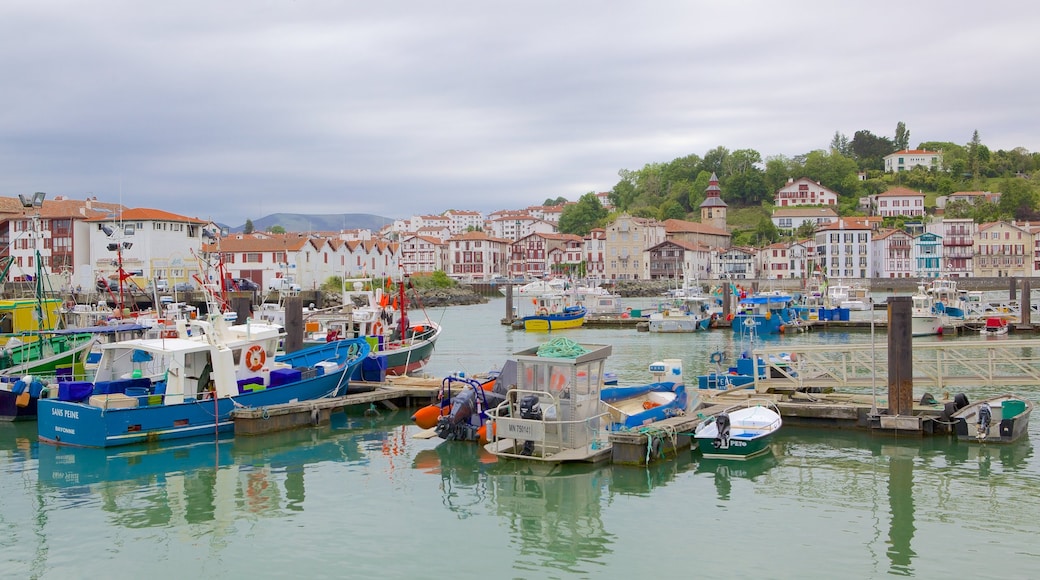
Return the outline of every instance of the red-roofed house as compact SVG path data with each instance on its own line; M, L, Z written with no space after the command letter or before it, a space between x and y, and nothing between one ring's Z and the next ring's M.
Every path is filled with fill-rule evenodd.
M138 283L156 278L169 280L171 286L180 282L192 281L191 277L200 271L195 255L203 248L203 228L216 237L220 228L208 221L151 208L132 208L110 215L85 220L91 225L89 237L94 279L105 278L115 275L118 267L114 262L118 253L110 249L113 244L122 246L123 269L141 278Z
M711 248L701 244L678 239L668 239L649 248L646 252L647 255L645 261L647 269L643 277L647 279L668 279L680 281L686 280L692 285L698 280L708 279L711 259Z
M445 270L452 278L471 280L490 280L497 276L507 276L507 254L511 241L492 237L481 231L469 231L450 238L447 242L448 247L449 265Z
M440 238L415 234L404 234L400 240L400 267L405 274L426 273L431 273L438 270L449 271L447 254L449 245Z
M908 233L899 229L886 229L878 232L872 239L872 257L873 269L872 278L901 278L914 276L915 270L915 263L913 258L914 238Z
M774 205L778 207L786 207L812 205L837 206L839 197L837 193L806 177L795 180L792 178L788 180L787 184L779 189L774 197Z
M73 288L78 284L85 287L93 287L93 272L89 266L91 259L90 225L85 222L88 218L101 217L121 209L121 205L99 202L95 199L75 200L59 195L51 199L45 199L38 211L24 208L18 198L0 198L0 256L10 256L14 262L8 273L8 280L20 280L37 274L36 249L40 252L44 276L49 276L69 273ZM51 280L51 288L60 289L65 280ZM39 221L34 235L34 216L39 216Z
M922 150L900 150L883 157L885 171L891 173L902 171L909 170L917 166L921 166L927 169L939 169L942 164L942 152Z
M872 203L872 214L881 217L894 217L898 216L919 217L925 215L925 194L905 188L897 187L871 197Z
M841 218L837 222L823 226L816 231L815 238L818 263L827 279L867 278L871 276L871 257L870 253L872 237L877 221L866 218Z

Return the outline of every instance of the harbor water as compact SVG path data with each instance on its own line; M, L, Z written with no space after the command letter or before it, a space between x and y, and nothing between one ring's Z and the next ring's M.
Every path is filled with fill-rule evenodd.
M211 439L109 450L60 448L36 443L35 423L0 423L0 567L5 578L147 578L614 578L649 577L872 578L885 576L1013 578L1032 577L1040 564L1040 464L1032 445L1040 440L1040 419L1034 417L1028 437L1014 445L970 445L943 437L894 437L851 431L783 427L766 456L746 461L705 460L691 450L647 468L612 466L551 466L497 461L474 444L415 438L409 410L379 409L376 417L359 410L333 416L332 425L263 436ZM562 335L578 342L613 345L608 365L623 383L646 382L651 361L681 358L688 384L709 368L710 353L740 348L732 332L720 330L693 334L650 334L628 329L583 328L552 334L527 333L503 326L504 299L425 312L445 328L427 372L438 377L455 372L479 373L499 367L509 354ZM808 332L770 338L768 345L869 343L870 332ZM981 385L964 391L971 399L1008 390ZM1040 385L1025 385L1016 392L1037 401ZM970 340L947 337L917 340Z

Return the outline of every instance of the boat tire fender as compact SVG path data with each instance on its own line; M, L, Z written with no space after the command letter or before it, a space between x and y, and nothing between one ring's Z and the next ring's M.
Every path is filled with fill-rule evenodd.
M721 351L716 351L711 354L710 359L710 363L717 364L722 363L725 359L725 354Z

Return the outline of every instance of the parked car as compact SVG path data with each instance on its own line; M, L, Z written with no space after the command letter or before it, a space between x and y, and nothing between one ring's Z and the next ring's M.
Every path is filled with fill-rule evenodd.
M146 288L146 292L152 292L153 288L157 292L169 292L170 288L168 280L164 279L158 279L153 282L149 282Z
M279 278L272 281L268 288L269 290L286 291L300 291L301 287L297 284L285 278Z
M195 287L192 283L188 282L180 282L175 284L173 288L175 292L192 292L197 291Z
M231 281L232 285L232 289L236 289L240 291L260 291L260 285L251 280L243 278L232 278Z

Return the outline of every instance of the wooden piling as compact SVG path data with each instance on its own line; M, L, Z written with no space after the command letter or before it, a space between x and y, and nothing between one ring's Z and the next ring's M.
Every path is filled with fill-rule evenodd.
M513 295L514 287L512 283L507 283L505 287L505 307L506 311L505 318L509 323L512 323L514 319L513 308Z
M252 302L249 298L241 297L233 297L231 300L231 306L233 311L236 312L237 317L236 324L245 324L247 319L252 315Z
M1016 285L1016 277L1009 277L1009 300L1014 300L1017 298Z
M912 329L912 298L907 296L888 297L888 367L888 414L896 416L903 415L911 415L913 411Z
M285 340L285 352L290 353L302 349L303 345L304 325L302 310L302 300L298 297L289 297L284 300L285 316L285 329L287 333Z
M1031 285L1030 278L1023 278L1020 305L1020 322L1023 327L1029 327L1031 324Z

